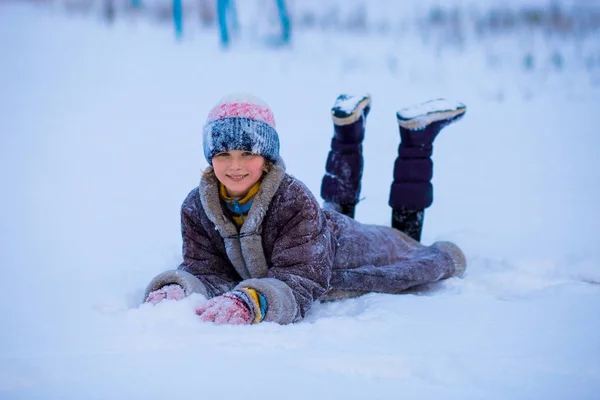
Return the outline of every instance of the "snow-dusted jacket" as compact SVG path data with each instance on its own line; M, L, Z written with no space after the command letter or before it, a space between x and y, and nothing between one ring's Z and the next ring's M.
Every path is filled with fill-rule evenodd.
M445 278L464 270L464 256L454 244L443 242L426 247L393 228L361 224L346 216L333 211L322 210L315 197L303 183L286 173L284 164L281 160L265 175L245 221L239 230L224 212L219 193L219 183L214 176L204 176L199 185L187 197L182 206L183 261L177 271L168 271L156 277L148 286L146 294L168 283L180 283L188 294L196 291L210 298L236 288L254 288L265 296L268 308L264 320L285 324L301 320L315 300L354 296L371 291L395 293L412 286Z

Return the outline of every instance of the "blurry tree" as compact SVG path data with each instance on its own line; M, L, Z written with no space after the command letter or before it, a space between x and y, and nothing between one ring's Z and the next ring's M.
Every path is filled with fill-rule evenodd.
M103 9L103 15L105 20L108 24L112 24L114 22L115 16L115 8L114 1L112 0L104 0Z
M200 20L202 25L207 26L213 26L216 20L216 16L215 1L213 0L199 0L198 6L199 10L199 14Z
M91 11L94 7L94 0L63 0L63 4L65 8L68 12L78 12L87 13Z

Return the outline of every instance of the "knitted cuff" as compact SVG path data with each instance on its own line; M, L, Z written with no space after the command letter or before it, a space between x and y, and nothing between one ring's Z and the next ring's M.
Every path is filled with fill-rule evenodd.
M267 305L267 309L264 318L264 322L275 322L283 325L292 323L301 319L299 305L290 286L278 279L272 278L251 278L243 281L235 287L236 290L245 289L255 289L265 297Z
M252 323L255 324L262 322L266 314L268 308L266 299L261 293L254 289L250 288L242 288L240 289L234 290L229 293L235 296L244 302L249 308L253 316L253 320Z

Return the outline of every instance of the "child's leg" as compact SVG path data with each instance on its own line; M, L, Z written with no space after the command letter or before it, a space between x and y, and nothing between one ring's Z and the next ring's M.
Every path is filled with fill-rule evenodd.
M360 193L363 168L362 143L364 138L366 118L370 109L371 100L369 95L353 96L343 94L338 96L331 110L334 127L334 136L331 143L331 147L326 164L326 173L323 178L321 188L321 195L325 202L323 208L332 209L354 218L355 207L358 202Z
M393 228L376 225L362 224L354 220L340 216L334 220L340 233L336 241L336 251L330 283L331 287L344 293L329 293L328 299L346 297L367 292L398 293L410 287L433 282L450 277L462 276L466 268L466 260L464 254L458 246L449 242L435 242L430 246L426 246L410 238L405 234Z
M392 208L392 227L402 231L415 240L420 241L424 215L424 209L430 206L433 200L433 188L431 182L433 171L432 153L434 140L442 128L461 118L466 113L466 108L463 104L442 99L437 99L415 106L402 109L397 112L397 119L399 126L401 141L394 169L394 178L391 188L389 204Z

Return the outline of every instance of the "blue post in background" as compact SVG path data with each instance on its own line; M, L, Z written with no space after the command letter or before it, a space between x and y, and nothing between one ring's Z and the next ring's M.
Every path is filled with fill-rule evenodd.
M280 34L278 35L271 35L267 37L265 41L267 45L274 47L281 47L286 45L290 43L291 37L291 27L289 15L288 10L286 6L285 0L275 0L275 4L277 8L279 20Z
M222 47L227 47L230 42L230 38L228 28L227 20L227 16L229 5L229 0L217 0L217 15L220 33L220 39Z
M283 44L289 44L291 36L291 30L289 14L284 0L276 0L277 6L279 13L279 17L281 25L282 34L281 39Z
M231 32L235 33L239 30L239 26L237 16L237 12L234 0L216 0L217 16L220 33L220 40L222 47L227 48L231 42ZM281 30L281 35L277 37L271 37L267 39L267 44L277 47L288 44L291 38L291 27L289 15L285 0L275 0L278 12Z
M173 0L173 18L175 30L175 34L177 39L181 39L183 30L183 13L182 0Z
M130 7L133 9L140 9L142 6L142 1L140 0L130 0Z

